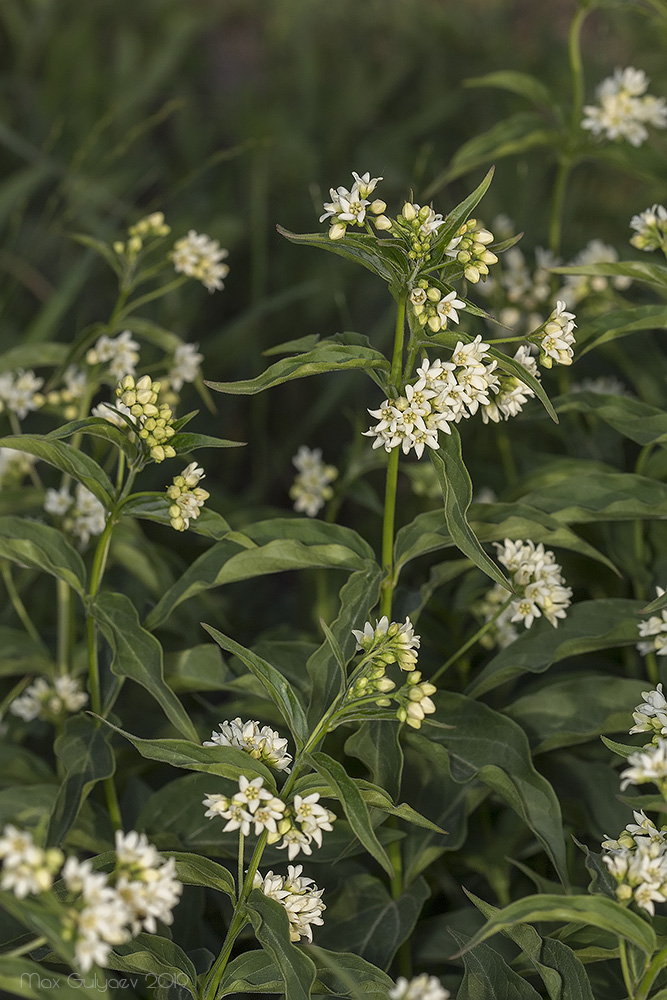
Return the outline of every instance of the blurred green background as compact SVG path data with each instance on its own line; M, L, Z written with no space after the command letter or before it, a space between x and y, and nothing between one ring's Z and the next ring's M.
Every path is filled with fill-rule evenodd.
M351 169L385 176L382 193L394 211L411 189L417 202L469 139L526 106L519 96L464 84L467 79L504 68L533 73L560 95L566 111L569 94L567 31L577 5L571 0L271 0L1 0L0 19L0 341L4 349L22 341L73 340L88 323L108 317L114 298L113 277L96 257L70 238L78 230L111 240L144 213L163 209L176 237L194 227L226 245L231 269L224 292L209 296L193 283L156 306L155 319L199 345L205 356L204 377L219 381L256 375L266 364L262 351L294 337L350 329L366 333L381 347L392 335L392 303L380 281L340 259L289 244L276 233L276 223L299 232L314 231L329 186L351 183ZM258 398L215 396L216 414L201 414L197 428L248 441L250 448L217 456L208 481L217 481L219 509L267 505L289 509L290 459L300 444L323 445L326 460L340 463L344 446L366 422L365 407L378 403L361 376L337 375L284 385ZM663 195L646 177L664 162L665 145L661 137L632 152L632 175L612 162L579 167L565 208L565 256L571 256L593 237L625 242L629 217ZM650 3L624 0L594 11L585 23L583 38L587 101L593 99L595 85L617 66L634 65L648 72L652 94L667 94L664 48L667 24ZM548 203L554 175L553 154L540 149L502 160L481 209L487 226L500 211L512 216L527 248L546 244ZM486 169L482 166L442 187L433 197L435 210L445 213L478 183Z

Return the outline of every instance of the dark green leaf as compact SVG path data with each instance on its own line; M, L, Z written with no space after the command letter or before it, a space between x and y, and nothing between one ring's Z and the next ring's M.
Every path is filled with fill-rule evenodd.
M462 457L460 436L453 426L449 435L444 435L439 450L430 452L430 457L439 479L443 493L445 518L449 532L456 546L480 569L495 582L512 592L512 587L498 567L483 550L467 519L467 512L472 499L472 484Z
M152 630L166 619L181 602L204 590L230 583L283 571L315 567L364 568L373 556L372 548L355 532L342 526L304 518L279 518L261 522L248 527L243 533L235 532L216 544L194 561L176 583L163 596L146 620L146 627Z
M654 264L637 260L596 263L572 266L562 266L550 268L553 273L563 274L614 277L624 276L636 281L641 281L656 285L663 288L667 286L667 269L666 265Z
M656 329L661 330L667 326L667 307L663 305L643 305L625 309L619 309L581 322L577 334L577 353L580 358L602 344L607 343L639 331Z
M342 345L328 341L322 341L311 351L276 362L260 375L252 379L233 382L206 382L205 384L216 391L234 394L255 394L288 381L326 372L361 369L370 373L375 371L389 373L389 363L380 352L366 347Z
M144 494L129 498L122 508L123 515L154 521L169 527L173 531L168 511L170 502L165 493L154 492L148 495ZM209 538L220 540L228 534L231 529L229 523L217 512L203 508L200 513L199 517L190 521L188 531Z
M175 448L177 455L191 453L192 451L203 448L225 448L245 446L245 442L234 441L203 434L189 433L178 433L171 439L170 444Z
M464 87L488 87L506 90L523 97L540 107L557 110L559 106L548 87L539 79L529 74L521 72L508 70L502 70L493 72L477 77L469 78L464 81Z
M399 285L404 283L411 269L410 263L403 252L395 242L368 234L357 234L352 228L341 240L331 240L327 234L320 233L310 234L295 234L277 225L277 231L291 242L319 248L343 257L368 269L392 285Z
M250 650L244 647L210 626L203 624L205 628L222 649L238 657L261 682L271 699L278 708L285 719L298 745L302 745L308 734L309 730L304 710L291 686L277 669Z
M534 988L511 969L500 954L486 944L478 944L474 951L464 952L465 975L457 994L458 1000L487 1000L490 996L495 1000L536 1000L541 996ZM449 933L459 946L464 945L468 939L450 928Z
M531 829L540 841L563 883L567 885L567 873L560 806L552 787L533 767L526 735L516 723L485 705L453 692L440 692L433 696L437 709L437 718L452 723L455 728L445 729L427 726L427 735L409 734L408 739L423 754L442 766L442 750L447 755L448 769L453 779L459 783L466 783L476 778L498 793Z
M54 367L61 365L66 359L70 346L64 343L44 342L37 344L20 344L1 354L0 359L0 372L14 371L18 368L29 368L49 366Z
M0 447L11 448L31 454L60 470L85 486L109 510L113 505L115 492L111 482L106 474L93 459L84 453L63 442L53 440L37 435L22 434L0 438Z
M359 759L368 767L372 780L386 790L394 802L398 798L403 767L403 753L400 742L398 721L380 720L372 720L361 724L358 730L345 742L345 752Z
M104 720L105 724L130 741L144 758L163 762L175 767L225 777L237 783L241 775L262 776L268 788L275 789L275 777L269 768L243 751L232 747L207 747L179 739L141 739Z
M111 443L120 449L132 463L137 454L137 445L130 440L130 430L118 427L106 419L99 417L89 417L84 419L72 421L60 426L46 435L45 440L50 441L63 439L81 433L96 437Z
M194 965L185 953L175 942L155 934L142 933L128 943L115 946L106 963L110 968L131 973L135 972L144 974L149 982L154 978L164 977L165 981L187 991L191 997L198 997L197 982L197 973Z
M332 636L341 648L344 662L349 662L355 652L356 642L351 629L362 629L373 607L377 604L383 573L375 562L368 560L364 568L352 573L339 592L340 603L338 615L331 627ZM306 668L312 681L312 692L308 715L312 725L316 724L341 691L345 680L345 674L327 641L323 643L308 659Z
M220 990L217 995L221 997L232 995L236 996L257 993L263 994L284 993L284 980L280 970L269 952L263 949L245 952L228 964L220 985Z
M338 998L350 997L354 1000L386 1000L388 989L395 984L384 972L355 954L329 951L311 944L309 954L315 963L317 971L317 981L314 988L318 993L323 992L327 995L332 995Z
M250 895L248 905L250 918L258 941L271 957L280 971L284 984L285 994L292 1000L309 1000L316 973L314 964L304 951L292 944L289 937L289 926L286 912L279 902L266 896L261 890L253 890Z
M581 523L604 520L627 520L661 518L667 518L667 485L648 478L630 473L614 473L594 472L577 478L576 483L566 480L551 485L548 490L531 492L521 498L522 502L547 512L562 523Z
M63 842L78 816L81 806L96 783L113 775L115 768L115 759L109 743L110 731L87 715L82 714L68 718L63 731L55 740L54 750L64 772L64 777L50 815L46 841L49 846L58 846Z
M157 639L140 626L136 610L128 597L119 593L102 592L91 602L89 609L109 644L113 654L111 669L118 677L128 677L146 689L159 704L176 729L188 738L198 742L198 734L179 700L164 681L162 648Z
M479 185L461 202L446 215L444 225L440 228L436 240L432 242L432 251L437 253L437 249L444 250L461 226L469 217L474 208L479 204L490 185L496 168L491 167ZM436 189L437 180L429 188L423 197L427 200Z
M590 414L602 420L624 436L643 446L667 442L667 412L630 397L586 392L579 392L555 399L554 401L559 413L570 412L578 412Z
M499 652L487 665L469 687L468 694L475 698L526 672L541 673L554 663L571 656L621 645L630 645L637 642L638 617L642 602L623 599L603 599L581 602L570 607L565 618L555 630L547 621L537 622L509 646Z
M173 691L220 691L232 677L224 662L219 647L211 643L204 643L186 650L165 654L165 678Z
M195 885L218 889L235 900L236 896L236 891L234 879L230 872L221 865L205 857L195 854L169 851L163 852L165 856L175 858L177 877L186 884Z
M0 558L5 558L24 566L47 572L63 580L77 593L83 597L86 587L86 571L82 558L59 530L50 526L18 517L8 515L0 517Z
M575 896L545 895L526 896L510 904L497 912L465 945L466 952L499 931L516 924L539 922L559 922L589 925L608 931L635 945L649 957L657 949L655 932L649 923L616 901L601 895L590 896L579 895Z
M355 834L366 849L379 863L391 877L393 873L393 868L390 860L375 834L364 799L358 787L339 762L322 752L314 752L309 758L314 768L329 784L336 794L343 807L347 819Z

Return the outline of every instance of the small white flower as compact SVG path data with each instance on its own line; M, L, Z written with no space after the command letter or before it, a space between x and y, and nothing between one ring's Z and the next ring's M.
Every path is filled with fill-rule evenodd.
M566 310L564 301L558 300L556 307L552 312L544 327L544 331L540 342L541 360L546 367L551 367L554 361L558 364L571 365L574 353L572 346L575 341L573 330L575 329L575 315Z
M310 449L303 444L291 461L298 470L294 482L289 491L290 498L294 500L294 509L298 512L304 512L310 517L315 517L326 501L332 498L333 491L330 485L337 477L338 471L334 466L325 464L322 460L322 454L321 449Z
M194 383L199 373L203 355L198 352L196 344L184 343L178 345L175 350L169 371L169 380L175 392L180 392L184 383Z
M18 369L15 373L7 372L0 374L0 412L6 409L15 413L19 419L24 419L30 411L38 410L45 403L45 398L38 390L42 387L44 380L38 376L31 370Z
M637 248L647 252L664 247L667 237L667 210L663 205L654 204L652 207L639 214L632 217L630 225L636 232L630 239L630 243Z
M640 637L647 641L637 643L637 650L643 655L647 655L652 652L658 655L667 655L667 608L658 615L653 615L647 620L639 623L638 630ZM657 596L662 596L665 592L663 588L656 587Z
M664 99L645 94L649 82L643 71L628 67L615 70L614 76L606 79L598 86L596 94L599 104L584 107L584 117L580 126L596 136L603 136L611 141L624 139L637 148L648 138L647 124L657 128L665 128L667 124L667 106Z
M667 740L659 739L655 745L650 745L642 751L632 754L628 758L629 767L621 773L621 791L629 784L641 784L649 782L654 783L661 787L667 776Z
M111 338L103 334L86 354L86 362L90 365L109 363L108 371L117 381L128 375L134 375L139 358L139 344L132 339L132 335L129 330L125 330L115 338Z
M389 994L390 1000L449 1000L450 992L443 988L439 979L425 973L408 980L404 977L399 977Z
M211 292L224 288L223 280L229 272L229 265L221 263L228 255L228 251L220 247L219 242L210 238L205 234L197 234L195 230L190 230L187 236L176 241L171 255L175 271L186 275L199 281Z
M213 732L210 741L205 741L203 746L232 746L245 751L256 759L261 760L270 767L289 774L292 757L287 751L288 741L268 726L260 727L259 722L252 720L244 722L238 717L232 721L220 723L220 732Z

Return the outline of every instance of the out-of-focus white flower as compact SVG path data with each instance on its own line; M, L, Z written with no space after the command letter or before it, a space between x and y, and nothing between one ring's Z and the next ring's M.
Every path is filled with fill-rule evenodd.
M439 979L424 973L409 980L404 977L399 977L389 994L390 1000L449 1000L450 996L449 991L443 988Z
M271 767L289 774L292 757L287 751L288 741L267 725L261 727L258 721L250 720L243 722L239 716L233 720L220 723L220 732L214 731L211 736L211 740L204 742L203 746L231 746L242 750Z
M619 275L609 278L603 275L564 275L564 283L558 294L558 298L564 302L567 308L573 308L580 301L591 294L602 294L607 292L610 287L620 291L627 290L631 284L631 279L623 275ZM592 239L568 264L575 266L585 266L601 263L616 263L618 259L618 254L614 247L598 239Z
M643 71L628 67L622 70L616 69L614 75L602 81L596 91L598 103L584 107L584 117L580 126L596 136L601 135L610 140L625 140L638 148L648 137L647 125L664 129L667 125L667 105L664 100L645 93L650 82Z
M654 783L663 790L667 777L667 739L660 739L653 745L649 745L642 750L630 755L627 759L629 766L621 774L621 791L630 784Z
M645 640L637 644L638 651L643 655L654 653L658 655L667 655L667 608L658 615L653 615L647 620L639 623L638 628L639 636ZM664 588L656 587L657 596L662 596L665 592Z
M108 364L108 371L117 381L128 375L134 375L139 358L139 344L132 339L132 335L129 330L125 330L115 338L111 338L103 334L86 354L86 361L89 365Z
M2 870L0 876L0 886L3 890L13 892L17 898L22 899L29 895L38 895L49 890L53 883L54 876L63 861L63 853L58 849L53 848L45 850L35 844L31 834L27 831L22 831L10 824L5 827L0 836L0 858L2 862Z
M169 371L169 381L175 392L180 392L184 383L191 383L195 381L199 373L203 355L198 352L196 344L184 343L178 345L175 350Z
M639 214L632 217L630 224L631 228L635 230L635 234L631 237L630 242L634 247L647 252L659 249L664 249L667 242L667 209L661 205L656 204Z
M86 546L92 536L101 534L105 528L106 520L106 512L104 506L84 485L79 483L76 487L74 496L69 495L69 487L64 487L59 490L48 489L45 496L44 509L53 515L63 518L62 526L64 530L78 540L82 549Z
M297 474L289 492L290 498L294 500L294 509L298 512L304 512L310 517L315 517L326 501L332 498L333 491L330 485L337 477L338 471L334 465L327 465L323 462L321 449L310 449L303 444L291 461L297 469Z
M312 926L323 924L322 913L326 907L321 898L324 890L318 889L313 880L302 875L302 865L293 866L289 865L287 877L276 875L270 870L264 878L258 871L255 875L253 887L261 890L266 895L276 900L285 908L289 923L290 940L295 942L303 938L312 942Z
M228 251L220 247L219 241L212 239L205 234L197 234L195 230L190 230L187 236L176 241L171 255L175 271L186 275L199 281L211 292L224 288L223 280L229 272L229 265L221 263L228 255Z
M161 856L153 845L148 842L146 835L131 831L127 833L116 831L116 852L118 860L115 879L115 891L130 912L130 926L135 937L142 929L154 934L157 929L157 919L168 925L173 922L173 910L179 900L184 887L177 878L174 858L166 859Z
M595 378L586 378L577 383L573 383L570 387L570 393L589 392L597 394L605 394L627 396L632 395L622 381L614 376L600 376Z
M51 722L58 721L67 713L76 713L88 702L88 696L82 689L79 679L66 675L62 675L49 682L43 678L38 678L20 695L11 702L9 708L10 712L28 722L40 718Z
M32 468L35 460L33 456L23 452L10 448L0 448L0 486L4 488L9 488L19 485Z
M44 380L36 375L33 370L16 369L16 372L4 372L0 374L0 412L6 409L16 414L19 419L24 419L30 411L38 410L45 402L45 397L38 390L42 387Z

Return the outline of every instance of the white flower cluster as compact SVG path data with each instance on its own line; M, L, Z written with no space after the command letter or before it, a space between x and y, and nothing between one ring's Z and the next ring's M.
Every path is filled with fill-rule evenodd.
M464 277L473 284L479 283L480 278L485 280L489 272L489 266L497 262L499 257L487 248L494 240L493 233L478 224L477 219L471 218L461 226L458 232L449 243L446 249L447 255L455 259L463 268Z
M336 815L319 803L320 794L315 792L305 797L297 794L289 807L278 797L264 787L264 779L260 776L250 780L242 774L239 779L239 790L230 798L218 793L213 793L206 796L202 803L207 807L205 816L212 819L217 818L227 820L222 832L231 832L238 829L243 836L249 836L253 824L255 837L267 831L269 843L273 844L280 840L278 849L286 848L291 861L302 851L309 856L312 852L310 845L314 840L319 848L322 844L322 831L331 831Z
M175 392L179 393L185 383L193 383L198 377L203 356L198 351L198 344L182 343L177 346L174 352L168 374L169 383Z
M116 381L127 375L134 375L139 358L139 344L132 339L132 334L128 329L114 338L103 334L86 354L86 361L89 365L108 364L108 372Z
M459 322L457 310L465 309L465 302L459 299L453 290L444 295L436 286L429 286L428 281L422 279L410 293L409 300L412 310L420 326L428 326L431 332L437 332L446 328L450 321L455 323Z
M667 655L667 609L663 609L659 615L653 615L647 620L639 623L638 628L639 635L645 640L637 644L638 651L643 655L654 653L658 655ZM656 587L657 596L662 596L665 592L664 588Z
M171 231L170 227L165 223L165 218L163 212L155 212L143 218L128 228L129 239L125 242L121 241L115 241L112 248L119 256L126 257L129 262L133 263L143 248L145 239L155 240L167 236Z
M667 902L667 838L647 821L648 827L646 836L635 835L635 848L621 847L603 856L603 860L617 884L616 894L618 901L626 904L633 902L653 916L655 912L655 902Z
M389 623L388 616L382 616L373 628L370 622L366 622L363 630L351 630L357 642L357 649L372 657L374 664L383 666L396 662L402 671L414 671L419 656L416 651L420 648L420 636L416 635L409 616L403 624L395 622Z
M414 630L409 618L402 624L395 622L389 623L387 616L383 616L374 627L367 621L363 630L351 630L357 641L357 649L365 654L355 673L355 677L348 686L346 697L351 710L357 714L361 706L370 704L385 708L390 706L392 698L397 704L396 717L415 729L419 729L426 715L435 712L436 708L430 697L437 689L432 683L422 680L421 672L415 669L418 658L417 650L420 646L420 637L414 634ZM406 680L398 690L395 683L385 675L387 665L396 662L408 675Z
M174 478L172 483L166 490L167 496L171 502L169 508L169 514L172 527L179 531L185 531L189 526L190 520L198 518L202 507L210 495L207 491L199 487L198 484L205 474L202 468L198 467L196 462L192 462L184 469L182 473Z
M505 539L504 544L496 543L499 562L507 568L516 594L494 623L493 639L497 645L506 646L517 638L516 630L512 628L513 623L518 623L530 628L536 618L543 616L556 628L560 619L564 618L571 602L572 590L565 586L560 565L556 563L554 553L545 549L542 543L536 545L531 541ZM481 610L487 622L491 621L508 598L508 592L498 583L486 595Z
M221 262L228 256L228 251L220 247L219 241L212 239L205 234L197 234L195 230L190 230L187 236L176 241L171 255L175 271L186 275L199 281L211 292L224 288L223 280L229 272L229 266Z
M33 456L11 448L0 448L0 486L4 489L19 486L26 474L30 472L34 462Z
M554 362L566 366L571 365L574 353L572 346L575 342L573 330L575 329L575 315L567 311L563 300L559 300L544 326L540 342L540 361L544 367L551 368Z
M354 184L350 190L342 186L330 189L331 202L323 204L324 212L319 219L321 223L330 219L329 238L333 240L341 239L345 236L348 225L364 226L367 210L380 217L386 208L386 204L378 199L371 203L368 198L383 177L371 178L369 171L361 175L353 171ZM375 223L380 228L387 228L379 218Z
M632 734L646 732L651 733L653 741L657 742L660 737L667 737L667 700L664 695L661 682L655 690L642 692L643 703L637 706L633 712L634 726L629 732Z
M441 984L440 980L433 976L424 973L408 980L404 977L399 977L389 994L390 1000L449 1000L451 995Z
M106 512L103 504L82 484L78 483L75 488L74 496L71 495L67 486L57 490L51 488L47 489L44 502L44 509L52 515L63 518L62 526L65 531L77 539L82 548L86 546L92 536L101 534L104 530L106 522Z
M639 214L632 217L630 224L631 228L635 230L635 234L631 237L630 242L636 248L646 252L661 249L665 250L667 243L667 209L661 205L656 204Z
M597 394L605 394L627 396L631 395L629 391L622 381L614 376L600 376L596 378L587 378L577 383L573 383L570 387L570 393L589 392Z
M315 517L326 501L332 498L333 491L330 485L337 477L338 471L335 466L325 464L322 460L322 449L310 449L303 444L298 450L297 454L291 459L298 472L288 494L294 502L294 509L298 512L304 511L309 517Z
M631 279L623 275L618 275L611 278L601 275L564 275L564 283L558 294L567 308L572 308L580 301L591 294L602 294L607 292L610 287L619 291L627 290L631 284ZM585 266L601 263L616 263L618 259L618 254L614 247L598 239L594 239L569 262L569 266Z
M584 107L584 116L581 127L596 136L602 135L609 140L626 140L638 148L648 137L648 126L664 129L667 125L667 105L664 98L657 98L646 93L649 81L643 71L628 67L624 69L616 69L613 76L602 81L596 89L597 104Z
M254 758L277 770L289 773L292 757L287 751L288 741L268 726L260 726L258 721L250 720L243 722L239 716L235 720L220 722L220 732L213 731L210 741L205 741L203 746L230 746L244 751Z
M517 332L529 333L544 323L551 294L551 277L549 269L559 263L551 251L539 247L535 249L535 267L531 269L522 250L514 245L503 254L500 273L497 277L489 277L486 282L479 285L479 290L485 297L492 300L493 313L501 324ZM502 226L509 226L508 236L514 231L514 224L509 220L503 220ZM500 228L498 220L494 220L494 229Z
M667 791L667 739L659 739L653 744L649 744L641 750L630 755L627 759L629 766L621 774L621 791L629 784L639 784L652 783L657 785L662 792Z
M405 386L405 396L384 400L379 409L367 411L379 421L363 434L374 438L373 449L383 447L389 452L400 445L404 455L414 450L418 458L422 457L425 446L438 449L438 432L451 433L450 426L481 411L484 421L506 419L517 414L534 392L518 378L497 373L497 361L491 361L488 354L489 345L479 335L469 343L458 342L449 361L425 360L417 370L418 380ZM514 359L531 374L536 375L537 369L527 348L520 347Z
M16 414L19 419L24 419L29 412L41 408L45 402L45 396L39 392L44 382L43 378L36 376L33 370L16 369L16 372L0 372L0 412L7 410Z
M312 926L323 924L322 914L326 907L322 900L323 890L318 889L313 880L302 875L302 866L289 865L287 877L276 875L270 870L264 878L258 871L255 875L253 887L261 890L264 894L280 903L286 911L289 923L290 940L296 942L303 938L312 942Z
M0 836L0 859L2 859L2 871L0 877L0 887L5 891L13 892L17 898L22 899L29 895L37 895L50 890L55 876L63 861L62 851L55 849L44 850L35 844L29 832L19 830L11 824L5 827Z
M68 893L64 903L62 934L64 940L74 941L75 961L85 973L95 964L105 965L113 945L125 943L144 930L155 933L158 919L168 925L173 921L172 911L179 900L183 887L175 875L174 859L166 861L148 841L145 834L116 832L116 866L110 875L93 871L91 861L81 861L72 856L63 861L63 853L55 848L45 851L35 845L30 833L6 826L0 838L0 857L2 861L1 887L22 898L47 892L51 889L56 872L62 866L61 875Z
M88 695L82 690L80 680L68 675L62 675L49 682L43 678L38 678L20 695L11 702L9 708L10 712L28 722L40 718L51 722L60 721L65 714L78 712L88 701Z

